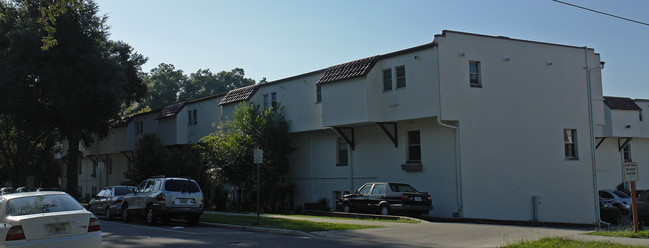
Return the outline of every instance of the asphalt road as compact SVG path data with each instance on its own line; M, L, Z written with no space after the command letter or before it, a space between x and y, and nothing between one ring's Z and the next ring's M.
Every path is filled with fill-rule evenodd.
M228 247L297 247L301 248L310 247L408 247L391 244L382 244L369 241L340 240L329 238L292 236L241 231L204 226L190 226L183 222L172 222L166 225L149 226L141 222L123 223L119 220L109 221L100 219L103 237L103 247L109 248L116 247Z

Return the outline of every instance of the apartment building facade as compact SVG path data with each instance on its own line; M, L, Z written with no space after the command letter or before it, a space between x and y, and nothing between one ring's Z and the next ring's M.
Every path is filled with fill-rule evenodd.
M368 181L393 181L406 182L432 195L435 208L429 214L433 216L467 218L592 224L598 221L597 176L605 176L592 166L606 157L591 149L591 141L606 135L607 120L601 83L599 55L591 48L570 46L443 30L431 43L386 54L374 56L267 83L236 89L224 94L169 106L163 110L127 117L115 126L112 134L85 152L80 171L80 185L83 193L92 195L101 186L118 184L132 159L135 141L144 133L154 132L169 146L194 142L214 131L217 124L230 118L238 102L252 102L266 108L280 104L291 122L291 145L297 149L291 156L288 179L295 185L295 206L327 198L333 203L340 195L351 192ZM92 171L101 161L104 165L103 177Z

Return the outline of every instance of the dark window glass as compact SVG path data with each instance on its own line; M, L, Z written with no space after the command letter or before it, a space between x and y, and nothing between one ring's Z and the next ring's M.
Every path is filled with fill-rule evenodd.
M387 91L392 90L392 76L391 69L385 69L387 70L383 70L383 85L384 89L382 90Z
M129 188L127 187L115 187L114 190L116 196L119 196L124 195L130 193Z
M316 102L319 103L320 103L322 99L321 90L321 86L322 85L318 84L316 86Z
M418 192L415 188L410 185L406 184L390 183L389 185L391 190L394 192Z
M397 88L402 88L406 87L406 73L404 65L396 68L397 86Z
M409 131L408 134L408 160L411 161L421 161L421 150L420 137L420 133L417 129L417 131Z
M167 180L165 184L165 190L167 191L184 192L188 192L192 193L196 192L200 192L200 189L196 183L192 181L186 180Z
M347 165L348 163L348 146L346 141L342 138L338 138L338 165Z
M479 62L475 61L473 61L469 63L470 79L470 86L475 87L479 87L481 86L480 73L480 69Z

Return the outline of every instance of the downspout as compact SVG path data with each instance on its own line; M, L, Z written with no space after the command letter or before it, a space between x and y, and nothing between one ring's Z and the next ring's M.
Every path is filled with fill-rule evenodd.
M437 47L437 54L436 58L437 66L437 72L438 100L439 112L436 120L438 125L444 127L449 128L454 130L455 151L456 187L456 197L457 211L454 215L454 217L463 217L463 211L462 178L461 162L460 149L460 132L459 127L454 126L446 124L441 122L442 116L441 84L440 67L439 43L435 43L435 47Z
M596 218L598 221L597 225L604 224L610 225L610 223L605 222L601 219L599 207L599 196L598 191L596 163L595 144L594 125L593 114L592 97L591 76L591 72L604 69L604 62L600 62L600 66L592 68L588 68L588 63L587 56L588 52L587 47L584 47L586 61L587 75L587 92L588 108L589 124L590 140L591 152L593 184L593 192L595 204L594 203Z

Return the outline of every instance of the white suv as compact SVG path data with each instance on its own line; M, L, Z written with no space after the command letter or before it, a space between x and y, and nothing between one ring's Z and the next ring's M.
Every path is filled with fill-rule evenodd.
M137 215L144 216L144 219L148 224L155 225L159 219L165 224L171 218L185 218L193 225L197 224L203 211L203 194L199 186L194 180L187 178L170 177L160 176L155 176L146 180L130 193L124 196L122 206L122 221L129 222L133 215Z

